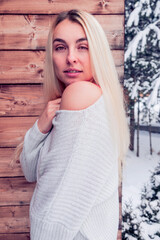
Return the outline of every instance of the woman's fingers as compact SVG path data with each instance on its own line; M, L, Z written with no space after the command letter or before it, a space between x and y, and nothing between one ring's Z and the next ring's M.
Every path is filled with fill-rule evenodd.
M59 110L60 106L61 98L58 98L54 100L48 102L43 112L39 118L38 123L39 130L43 133L45 133L49 132L52 127L52 119L54 118L55 114L56 111Z

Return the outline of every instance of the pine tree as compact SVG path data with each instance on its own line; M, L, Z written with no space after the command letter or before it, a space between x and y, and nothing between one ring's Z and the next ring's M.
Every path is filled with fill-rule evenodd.
M129 106L128 110L130 115L131 137L131 142L134 147L134 135L135 119L134 112L135 104L137 100L139 91L140 95L141 109L151 109L157 102L157 96L158 90L160 86L160 63L159 59L160 53L159 47L160 41L160 4L159 0L131 0L129 1L125 1L125 63L124 82L124 86L128 96L129 96ZM131 146L131 151L135 148ZM147 118L144 120L147 121Z
M150 178L150 180L148 184L144 186L143 190L142 188L141 203L139 209L141 213L140 216L142 220L143 223L147 224L147 228L149 229L148 237L151 239L154 239L156 235L157 236L160 236L160 227L159 229L160 223L160 162L152 174ZM155 227L155 231L154 229Z
M131 201L127 203L123 204L122 219L122 240L147 240L151 239L158 240L160 236L160 181L160 162L157 167L156 167L149 180L144 186L142 190L141 197L141 201L139 205L135 208L133 209Z
M122 240L128 240L132 239L133 240L144 240L141 236L141 232L140 223L139 223L137 215L133 211L132 203L130 200L127 204L127 202L124 204L122 216Z

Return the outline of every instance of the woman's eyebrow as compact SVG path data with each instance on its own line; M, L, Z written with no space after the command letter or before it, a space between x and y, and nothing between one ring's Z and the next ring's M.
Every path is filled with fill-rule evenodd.
M60 38L57 38L53 40L53 43L57 41L58 42L60 42L66 44L66 41ZM87 38L81 38L77 40L76 39L76 43L83 42L83 41L87 41Z
M53 40L53 43L57 41L62 43L66 44L65 40L64 40L60 38L57 38Z
M77 40L76 43L78 43L84 41L88 41L87 38L81 38Z

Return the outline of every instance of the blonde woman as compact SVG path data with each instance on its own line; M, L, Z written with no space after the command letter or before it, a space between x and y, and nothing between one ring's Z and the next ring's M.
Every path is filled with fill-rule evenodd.
M25 176L28 181L37 181L36 185L30 206L31 240L116 240L117 236L119 215L118 186L121 165L128 147L128 128L123 103L123 96L110 50L104 33L100 25L93 16L83 11L71 10L71 11L60 13L50 29L46 51L44 92L46 101L46 106L43 112L32 128L27 131L24 140L23 149L20 155L20 161Z

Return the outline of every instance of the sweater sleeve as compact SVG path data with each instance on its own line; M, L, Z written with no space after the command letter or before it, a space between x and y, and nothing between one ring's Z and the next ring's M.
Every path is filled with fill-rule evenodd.
M115 157L113 157L113 147L111 138L109 132L108 126L101 122L98 118L97 114L93 115L90 119L85 110L80 116L77 112L77 120L71 116L68 119L68 126L64 132L61 132L64 130L62 126L64 121L63 117L59 117L59 122L55 128L55 134L59 135L63 135L64 142L62 142L62 152L66 148L65 135L70 134L73 125L77 127L73 130L77 132L74 139L74 143L68 159L68 164L64 173L61 179L56 193L52 200L48 213L46 214L47 220L41 227L42 229L41 233L35 231L34 234L41 234L41 239L44 231L46 236L47 232L43 230L49 229L48 235L45 239L64 240L73 240L94 205L99 194L112 171L113 166L115 163ZM64 115L68 113L62 111L60 114Z
M23 149L20 155L20 161L22 170L27 181L32 182L36 181L36 171L37 163L40 151L43 145L44 141L48 134L49 133L44 134L39 131L37 123L39 121L37 120L33 126L27 132L24 138L24 142Z

